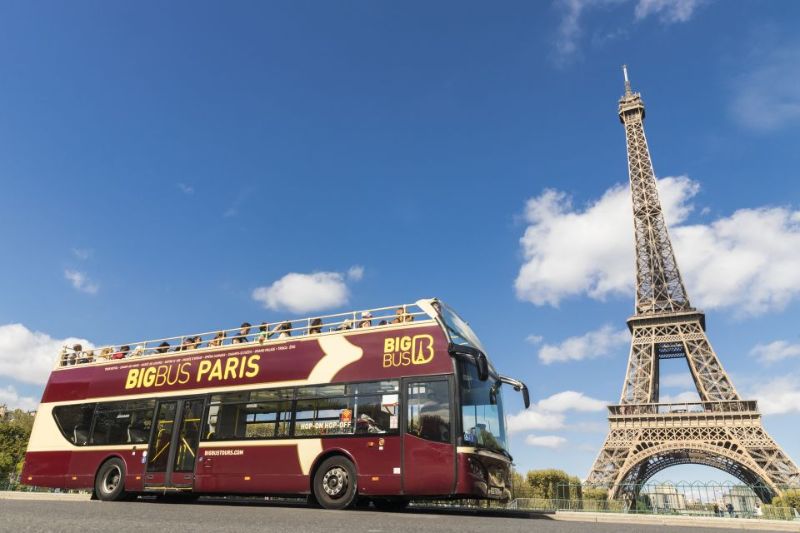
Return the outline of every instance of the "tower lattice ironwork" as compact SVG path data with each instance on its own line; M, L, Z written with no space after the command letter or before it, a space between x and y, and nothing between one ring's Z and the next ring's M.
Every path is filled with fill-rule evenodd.
M612 496L619 496L646 481L659 471L676 464L701 464L721 469L749 484L761 487L759 495L765 502L788 487L800 485L800 470L764 429L756 402L741 399L708 340L705 331L705 315L691 306L675 257L659 199L655 177L643 125L645 110L641 95L631 90L627 70L624 66L625 93L619 102L619 117L625 128L635 236L636 280L635 314L626 322L632 334L632 345L619 405L609 406L610 431L587 479L588 484L608 487ZM659 361L673 358L685 358L700 400L692 403L674 404L659 403Z

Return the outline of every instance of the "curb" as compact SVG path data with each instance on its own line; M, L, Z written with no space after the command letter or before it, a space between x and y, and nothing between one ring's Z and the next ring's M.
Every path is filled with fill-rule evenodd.
M0 491L0 500L19 500L42 501L89 501L91 496L89 493L59 493L37 492L7 491Z
M558 511L552 519L564 521L601 523L621 523L651 525L718 528L748 530L785 531L800 532L800 522L772 520L702 517L668 516L623 514Z

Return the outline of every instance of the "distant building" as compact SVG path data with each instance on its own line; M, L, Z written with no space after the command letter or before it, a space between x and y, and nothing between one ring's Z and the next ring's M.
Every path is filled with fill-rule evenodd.
M742 485L730 487L730 490L722 495L722 508L725 509L728 503L732 503L735 513L751 513L754 509L756 504L759 500L753 490L747 486Z
M682 511L687 509L686 499L684 494L678 491L676 487L670 484L660 484L648 488L641 493L649 497L652 509L656 511Z

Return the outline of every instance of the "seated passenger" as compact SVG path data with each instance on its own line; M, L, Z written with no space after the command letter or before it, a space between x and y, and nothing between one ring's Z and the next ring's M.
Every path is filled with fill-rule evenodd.
M266 322L262 322L259 328L259 333L256 339L257 343L263 344L269 337L268 330L268 326Z
M208 347L217 347L222 345L226 336L225 331L218 331L216 335L208 343Z
M405 307L398 307L395 312L395 317L391 323L394 324L401 323L410 322L414 320L413 316L407 313Z
M198 349L202 343L202 340L200 336L194 336L191 346L191 349Z
M239 333L232 338L232 344L236 344L249 342L247 338L250 332L251 324L245 321L240 327Z
M113 347L106 347L101 350L99 355L99 359L104 360L109 360L111 357L113 353Z
M63 366L68 366L68 360L69 358L66 346L62 346L61 350L59 354L60 365Z
M372 325L372 316L370 312L368 311L364 311L361 315L361 320L358 325L358 328L362 328L371 327Z
M83 363L85 362L83 354L82 345L80 344L74 344L72 348L72 356L70 364Z
M275 332L279 332L278 339L282 339L287 338L291 336L291 331L292 327L290 322L284 322L277 326Z
M155 351L156 354L160 354L167 353L169 350L170 344L164 340Z
M82 355L78 362L81 363L90 363L94 362L95 359L93 350L85 350Z
M183 339L182 344L178 347L177 347L175 351L183 351L192 349L193 341L194 343L194 338L190 336Z
M315 318L311 320L308 332L308 334L318 334L322 332L322 318Z
M130 348L128 345L125 345L121 346L118 352L114 353L111 357L111 359L123 359L127 357L129 352L130 352Z
M353 328L353 322L352 320L348 318L348 319L344 320L339 326L335 328L335 331L340 331L349 330Z
M143 356L144 354L144 347L141 343L135 347L133 351L131 352L130 357L136 357Z

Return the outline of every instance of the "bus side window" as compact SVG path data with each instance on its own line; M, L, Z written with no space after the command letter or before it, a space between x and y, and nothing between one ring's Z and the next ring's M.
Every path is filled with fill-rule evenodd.
M421 381L408 384L407 394L408 402L407 425L406 432L424 439L439 442L450 442L451 438L450 425L450 414L448 382L443 380L435 381Z
M73 444L82 446L87 444L89 439L89 430L91 427L93 414L95 409L95 403L87 403L72 405L60 406L53 408L53 415L60 430L63 436Z

